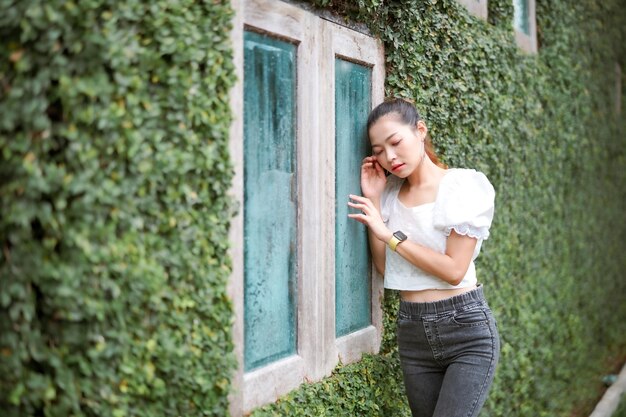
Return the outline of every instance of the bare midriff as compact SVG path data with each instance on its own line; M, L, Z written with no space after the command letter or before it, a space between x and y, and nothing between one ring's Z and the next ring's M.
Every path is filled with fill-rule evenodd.
M400 296L403 301L420 303L429 302L433 302L442 300L462 294L473 290L478 287L475 285L469 287L454 289L432 289L417 291L401 291Z

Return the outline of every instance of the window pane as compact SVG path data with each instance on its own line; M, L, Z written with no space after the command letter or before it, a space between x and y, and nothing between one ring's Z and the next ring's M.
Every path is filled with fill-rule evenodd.
M256 368L292 354L296 352L296 305L297 301L296 234L297 215L296 194L296 117L296 45L247 31L244 36L244 209L244 287L244 354L246 371Z
M514 28L528 35L530 35L529 14L529 7L528 0L514 0Z
M335 66L336 168L336 228L335 249L336 263L335 267L336 291L336 335L341 336L368 326L371 322L371 279L369 253L366 228L361 224L348 218L348 194L360 194L360 167L362 159L368 154L370 148L365 131L368 114L371 108L371 69L340 59L336 59Z

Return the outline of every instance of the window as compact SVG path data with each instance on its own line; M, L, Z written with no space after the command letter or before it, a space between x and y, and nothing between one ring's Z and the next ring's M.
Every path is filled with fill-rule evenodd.
M241 366L233 381L236 391L230 398L232 415L239 416L256 407L275 400L306 381L318 380L330 374L339 361L347 363L359 360L362 354L378 352L381 340L383 283L371 265L365 227L347 218L347 194L360 192L360 161L369 151L365 128L366 118L372 106L383 100L384 57L381 43L366 35L319 17L294 5L275 0L246 0L233 4L237 13L232 37L235 47L235 61L240 81L231 94L232 109L236 119L231 128L231 153L237 171L232 191L241 208L231 227L233 271L229 290L236 314L234 329L235 351Z
M335 321L336 336L340 337L364 328L371 324L371 288L369 284L371 275L367 230L358 223L348 218L348 208L345 202L349 194L360 194L360 184L359 177L353 174L360 171L361 160L368 154L369 148L365 140L365 124L371 107L371 68L340 58L335 58L335 175L336 216L335 223Z
M515 36L518 46L524 51L530 53L537 53L537 47L536 25L535 12L535 0L514 0L514 19L513 24L515 31Z
M488 10L487 0L456 0L461 4L466 7L471 14L484 20L487 20Z
M244 283L244 369L247 371L288 356L296 352L296 308L297 304L296 277L297 218L296 155L295 95L296 91L296 45L252 32L246 31L244 37Z

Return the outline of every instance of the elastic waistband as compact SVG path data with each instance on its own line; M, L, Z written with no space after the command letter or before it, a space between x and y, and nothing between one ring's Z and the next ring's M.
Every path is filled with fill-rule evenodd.
M450 311L454 311L473 303L486 303L483 291L483 286L479 284L477 288L471 291L442 300L431 302L423 302L425 303L416 302L400 301L400 311L406 314L414 316L418 316L430 314L438 314Z

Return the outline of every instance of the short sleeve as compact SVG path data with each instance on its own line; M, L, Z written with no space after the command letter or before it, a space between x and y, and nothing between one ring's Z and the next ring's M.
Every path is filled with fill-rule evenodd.
M485 175L478 171L467 169L458 169L448 173L441 183L438 197L434 210L434 227L439 230L443 230L448 237L452 230L461 235L465 235L482 240L489 238L489 229L491 225L494 213L495 190Z

